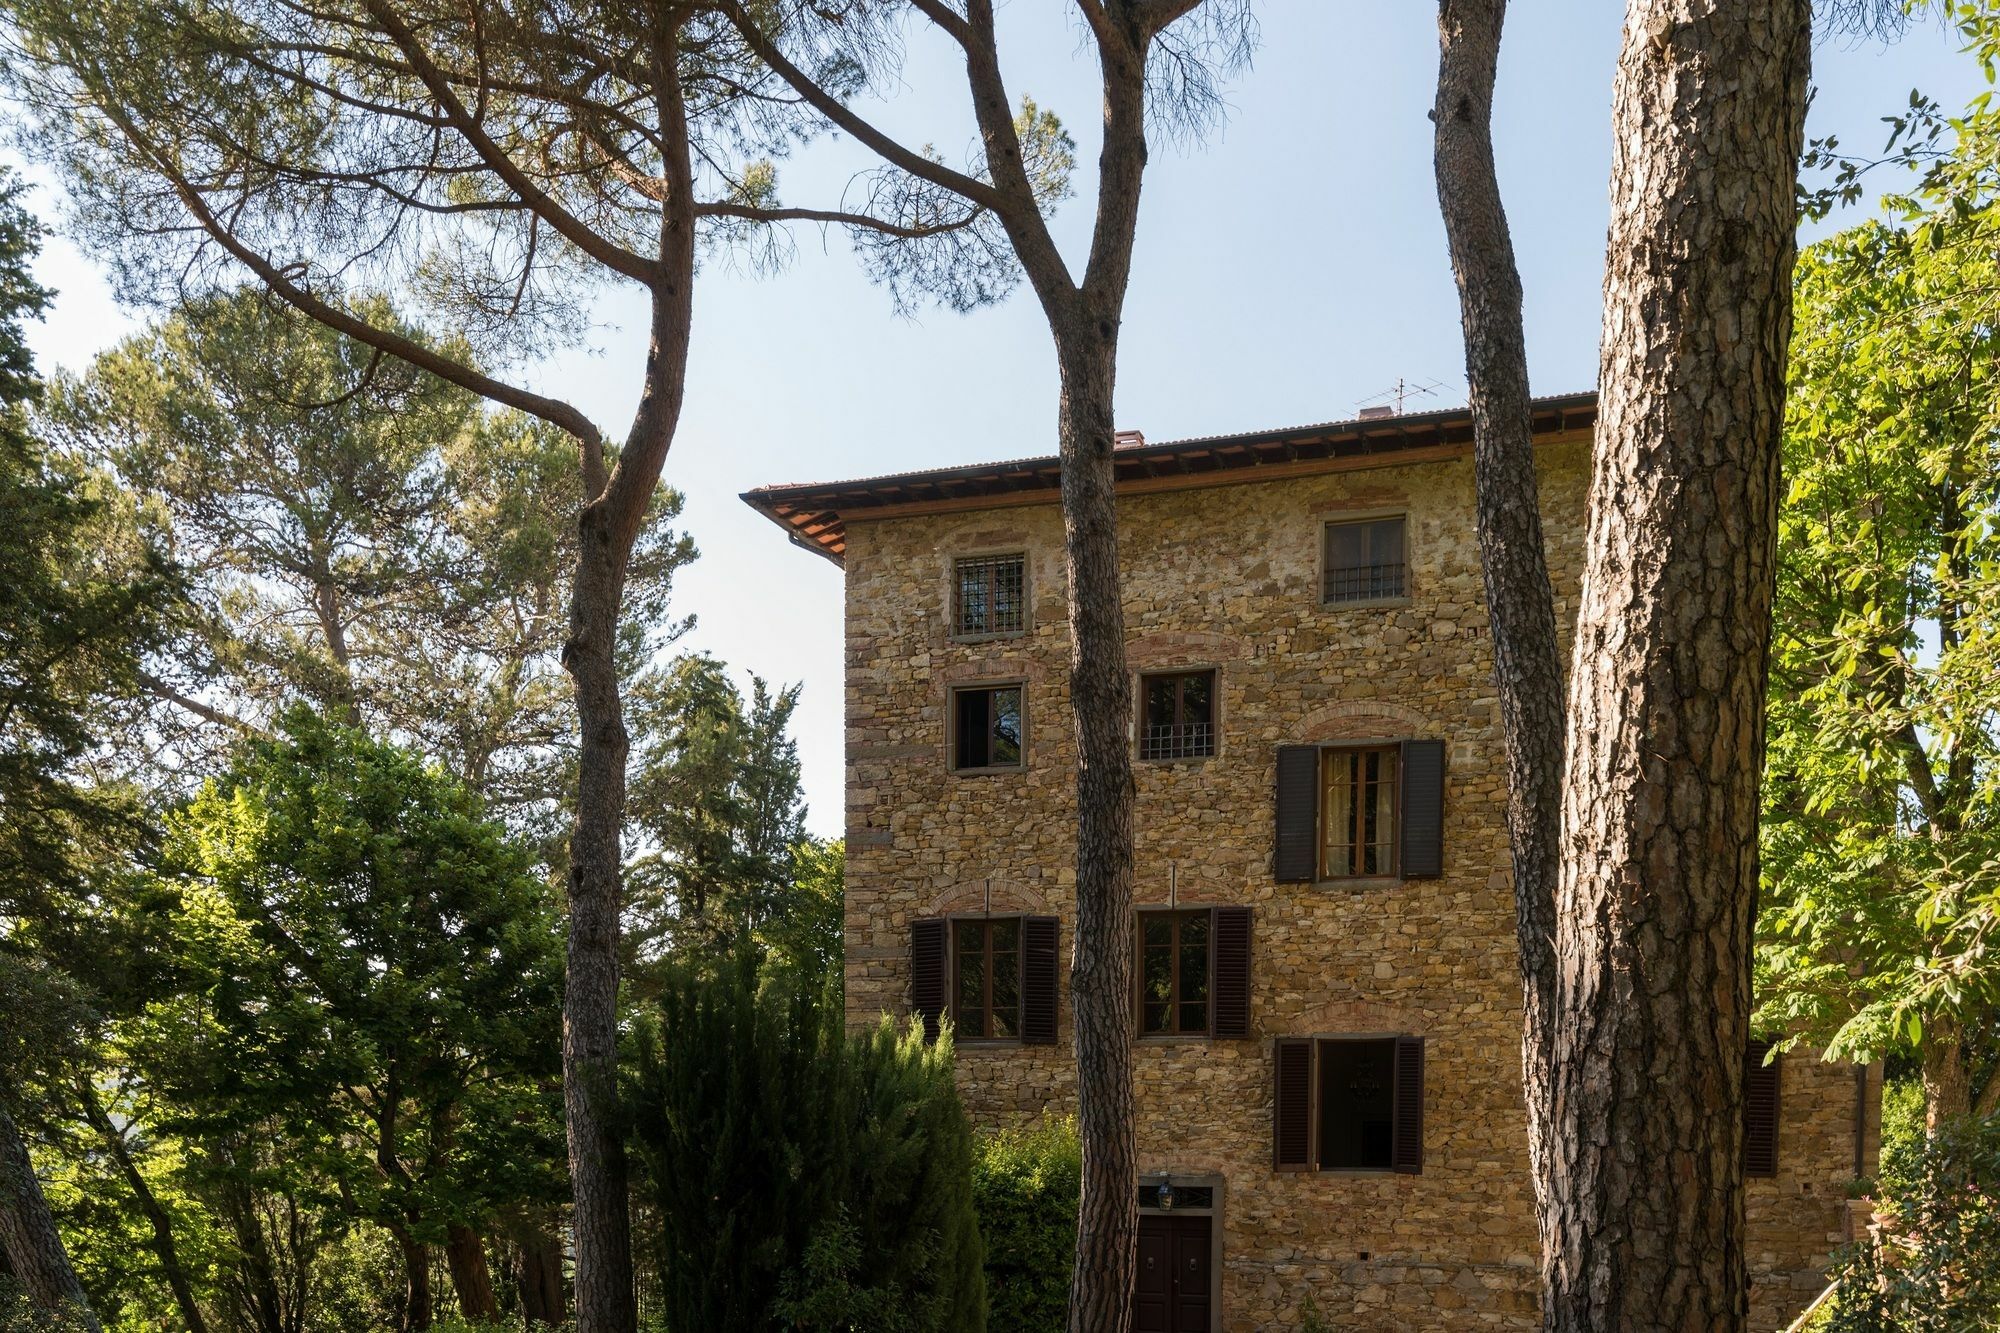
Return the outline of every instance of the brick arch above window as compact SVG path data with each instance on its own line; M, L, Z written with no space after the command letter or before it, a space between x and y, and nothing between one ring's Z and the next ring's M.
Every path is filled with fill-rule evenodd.
M990 891L990 909L993 914L1049 914L1050 909L1045 898L1025 883L996 877L959 881L944 888L934 897L922 915L940 916L987 911Z
M1435 736L1441 733L1428 716L1416 710L1388 701L1365 700L1334 702L1315 710L1304 718L1294 734L1301 743L1334 743L1342 741Z
M944 684L991 680L1026 680L1037 683L1047 674L1040 662L1025 655L1003 654L988 654L949 664L938 670L935 679Z
M1203 631L1157 631L1129 639L1126 647L1128 664L1132 669L1147 671L1167 667L1209 665L1250 659L1254 653L1249 641L1239 636Z
M1286 1035L1397 1033L1424 1033L1431 1025L1426 1016L1404 1006L1350 998L1330 1000L1303 1010L1277 1024Z

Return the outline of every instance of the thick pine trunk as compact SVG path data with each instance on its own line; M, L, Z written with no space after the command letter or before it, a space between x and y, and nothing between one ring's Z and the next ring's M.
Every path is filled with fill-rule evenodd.
M68 1310L84 1320L91 1331L99 1328L83 1289L72 1266L30 1161L27 1146L10 1114L0 1104L0 1250L4 1250L11 1273L34 1304L48 1310Z
M1062 380L1059 426L1071 652L1070 684L1077 753L1076 918L1071 983L1083 1176L1069 1326L1073 1333L1121 1333L1130 1327L1138 1226L1132 1084L1133 788L1130 748L1131 688L1127 675L1113 467L1116 318L1085 315L1057 332Z
M489 1321L500 1318L500 1308L493 1286L482 1238L470 1226L454 1223L447 1232L447 1263L461 1313L468 1321Z
M1757 824L1795 223L1793 194L1809 63L1809 0L1747 6L1715 0L1632 0L1614 92L1614 149L1598 429L1567 730L1563 862L1557 897L1558 987L1543 1319L1550 1330L1741 1330L1747 1317L1748 1285L1743 1250L1741 1081L1751 1002L1751 931L1758 871Z
M1538 1199L1545 1197L1552 1013L1555 992L1554 901L1560 861L1564 699L1560 654L1540 519L1520 281L1495 168L1491 134L1492 101L1506 0L1440 0L1440 61L1434 120L1436 183L1459 291L1473 426L1476 516L1509 783L1506 813L1514 883L1517 940L1524 995L1523 1070L1530 1129L1530 1156Z

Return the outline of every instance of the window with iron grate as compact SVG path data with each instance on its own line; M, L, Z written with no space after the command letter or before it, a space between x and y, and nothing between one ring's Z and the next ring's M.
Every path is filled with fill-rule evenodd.
M1212 757L1216 752L1215 699L1216 672L1208 671L1150 674L1141 677L1143 708L1139 750L1143 760L1175 760Z
M1026 628L1026 565L1024 553L961 558L954 562L954 634L963 638L1018 633Z
M1328 522L1323 529L1323 602L1328 605L1404 598L1408 595L1404 516L1396 516L1358 521Z

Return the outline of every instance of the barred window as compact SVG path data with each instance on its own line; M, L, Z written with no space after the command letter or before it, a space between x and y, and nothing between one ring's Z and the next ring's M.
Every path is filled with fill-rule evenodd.
M954 565L954 634L965 636L1016 633L1025 629L1025 555L1017 554L957 559Z
M1323 577L1323 602L1329 604L1406 597L1405 517L1399 516L1361 521L1327 523L1324 528Z
M1215 675L1213 671L1150 674L1142 677L1143 714L1139 756L1147 760L1169 760L1211 757L1216 753L1215 708Z

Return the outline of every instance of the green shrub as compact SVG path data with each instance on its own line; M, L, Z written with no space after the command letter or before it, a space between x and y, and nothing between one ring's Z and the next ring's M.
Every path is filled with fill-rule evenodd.
M986 1251L986 1278L989 1303L988 1326L994 1333L1060 1333L1066 1326L1080 1189L1081 1153L1074 1120L1047 1120L1034 1125L980 1136L973 1161L973 1198Z
M868 1034L849 1036L815 995L802 988L761 986L756 956L746 948L716 968L678 970L665 982L656 1024L642 1035L630 1092L636 1148L658 1227L639 1238L659 1271L661 1315L670 1333L760 1333L774 1324L829 1333L887 1328L903 1333L983 1330L985 1304L980 1241L971 1199L972 1139L955 1089L949 1040L926 1047L918 1027L900 1034L888 1020Z
M1845 1253L1835 1275L1841 1286L1823 1326L1830 1333L1961 1333L2000 1327L2000 1118L1952 1127L1884 1162L1885 1208L1892 1218L1880 1245L1860 1244Z

